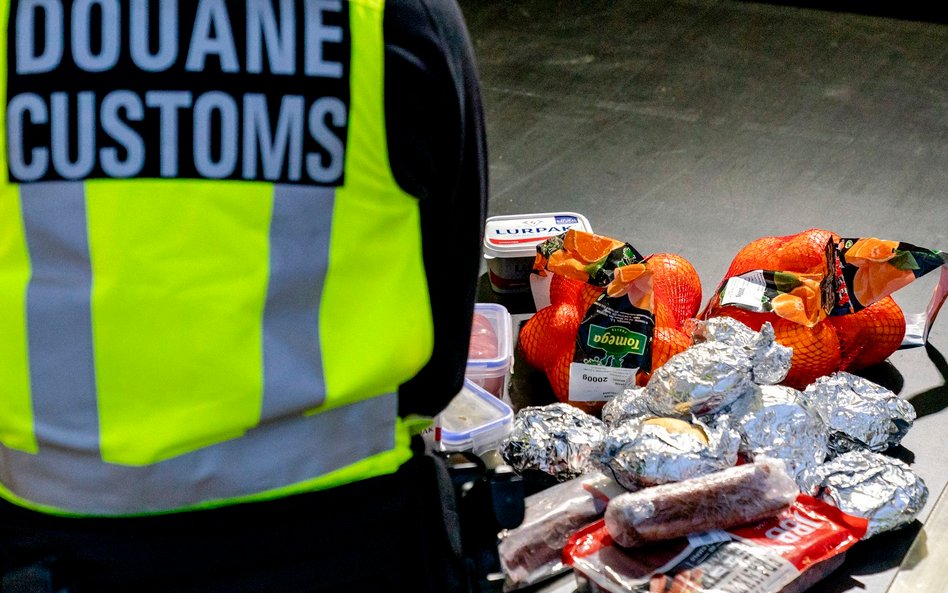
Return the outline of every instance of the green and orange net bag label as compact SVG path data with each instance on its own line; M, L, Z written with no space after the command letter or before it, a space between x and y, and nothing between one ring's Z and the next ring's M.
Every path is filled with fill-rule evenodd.
M651 350L655 327L655 307L651 273L644 263L635 263L616 268L605 292L587 310L578 329L573 361L570 367L569 398L574 401L599 401L611 399L635 383L636 374L641 370L648 372L651 366Z
M577 332L569 374L569 397L571 401L594 402L608 400L633 384L638 370L650 371L651 347L655 324L655 308L651 273L643 262L645 258L630 244L606 237L574 230L539 244L533 271L541 274L552 273L603 288L603 293L582 312L582 319Z
M830 312L828 305L832 304L832 299L827 297L827 292L832 290L832 283L825 278L812 275L798 273L766 270L755 270L728 279L718 292L718 306L735 306L755 312L771 312L783 318L805 326L811 327L826 317Z
M920 314L906 315L906 328L902 348L922 346L927 342L930 329L948 295L948 253L919 247L908 243L882 240L874 238L840 239L839 249L847 302L838 302L834 314L857 312L936 269L941 268L940 278L934 289L926 311Z
M814 326L831 313L836 300L838 260L833 241L828 241L825 246L825 263L818 269L805 272L770 270L751 270L726 279L718 288L709 307L710 312L719 307L734 306L754 312L773 313L780 317L808 327Z
M608 237L571 229L565 233L550 238L537 246L537 255L534 261L533 272L543 275L549 272L596 286L605 286L612 281L614 269L626 265L640 262L645 258L629 244Z
M837 313L856 312L876 302L934 270L948 264L948 253L918 247L909 243L871 238L840 239L838 247L847 294L848 302L837 302Z

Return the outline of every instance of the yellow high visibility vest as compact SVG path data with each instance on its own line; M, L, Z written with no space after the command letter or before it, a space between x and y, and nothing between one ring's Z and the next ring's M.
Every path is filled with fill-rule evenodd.
M210 507L321 489L395 471L410 456L407 429L397 415L397 389L431 358L433 329L423 262L417 200L400 190L390 170L385 134L383 0L193 0L0 0L0 138L0 405L0 495L16 504L51 513L77 515L134 515Z

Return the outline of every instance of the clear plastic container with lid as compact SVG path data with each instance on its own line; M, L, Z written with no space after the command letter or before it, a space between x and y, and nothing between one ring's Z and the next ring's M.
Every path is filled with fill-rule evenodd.
M491 303L475 303L474 315L468 358L464 376L498 398L506 399L507 380L513 364L513 346L512 319L507 309L502 305Z
M498 447L511 432L513 424L513 411L510 406L466 378L462 389L436 418L434 440L439 449L446 451L471 451L475 454L480 454Z
M536 246L550 237L564 233L571 229L593 233L589 222L583 215L572 212L554 212L550 213L522 214L490 217L486 221L484 241L484 254L488 267L488 274L492 290L498 294L525 292L530 290L534 291L534 300L538 301L538 290L546 289L548 294L548 286L533 287L531 283L531 270L536 254ZM543 302L541 294L539 302Z

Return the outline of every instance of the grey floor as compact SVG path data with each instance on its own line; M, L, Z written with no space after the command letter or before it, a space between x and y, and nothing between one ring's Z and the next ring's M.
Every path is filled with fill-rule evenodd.
M489 215L567 211L584 213L596 231L631 243L644 254L667 251L683 254L698 269L706 296L715 287L738 249L754 238L822 227L846 236L875 236L948 251L948 25L885 15L824 11L796 6L729 1L617 1L461 0L475 46L486 104L491 186ZM886 591L908 548L948 480L948 386L948 310L933 328L929 346L896 352L887 363L867 373L913 403L920 417L896 454L913 465L932 491L919 521L898 532L880 535L853 548L845 566L812 591ZM551 397L543 379L517 363L512 395L516 404L545 403ZM938 274L931 274L895 295L908 314L923 311ZM505 303L518 316L531 313L528 300L493 296L482 277L481 299ZM925 558L925 562L948 563L948 559ZM554 588L572 590L565 581Z

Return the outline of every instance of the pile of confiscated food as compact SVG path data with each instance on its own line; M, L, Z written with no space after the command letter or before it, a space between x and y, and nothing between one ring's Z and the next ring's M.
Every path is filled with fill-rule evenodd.
M714 585L720 591L778 591L819 562L832 560L857 540L910 523L928 500L925 484L906 464L880 452L898 444L916 419L913 407L892 392L852 374L840 372L821 378L802 391L778 384L790 367L790 350L774 342L769 326L757 333L733 319L722 318L694 322L697 342L658 368L646 386L630 388L603 406L601 419L566 403L524 408L516 414L513 431L503 444L503 456L518 472L541 471L562 482L528 498L524 524L503 534L499 548L510 589L537 582L564 569L563 548L577 571L607 591L647 591L653 579L688 571L690 591L710 589L701 579L716 571L732 571L733 586ZM784 547L754 549L750 556L771 555L774 574L762 575L758 561L746 565L757 577L741 576L744 568L708 548L750 546L744 537L719 531L756 524L765 542L768 531L797 528L800 535L775 540ZM655 545L666 551L668 540L674 540L676 563L642 564ZM614 562L627 556L636 560L626 573ZM803 565L791 567L787 554L808 558ZM826 546L827 530L834 544L817 555L809 548ZM709 541L706 532L719 530ZM828 562L821 571L837 566Z
M929 489L908 465L885 453L899 444L915 420L915 408L891 391L850 372L881 362L897 348L905 332L905 319L888 295L915 277L946 264L945 253L874 239L845 240L823 230L755 241L740 253L708 305L700 315L700 286L695 295L693 268L676 256L642 258L630 245L572 231L539 245L535 271L552 275L550 303L520 330L520 351L527 363L545 371L560 403L522 408L500 450L507 463L522 474L541 474L558 483L527 498L525 519L519 527L501 533L498 548L508 591L525 587L570 569L590 591L653 592L789 593L805 589L840 565L847 549L860 540L910 524L926 504ZM685 283L679 287L664 274L670 260ZM788 245L794 249L794 257L774 262Z

